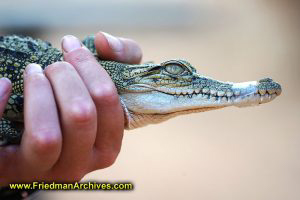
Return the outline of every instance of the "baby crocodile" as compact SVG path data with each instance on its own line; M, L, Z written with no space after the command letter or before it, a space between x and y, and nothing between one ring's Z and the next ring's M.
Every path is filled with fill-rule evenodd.
M256 105L268 102L281 94L281 86L270 78L266 78L256 81L239 83L225 82L220 81L198 74L193 66L186 61L181 59L171 60L158 64L149 63L132 65L118 62L101 60L97 57L94 42L94 36L88 36L83 40L83 44L94 53L96 58L109 74L117 89L124 112L125 118L125 129L132 129L144 126L148 124L159 123L176 116L189 113L200 112L217 109L233 105L239 107ZM26 66L31 63L38 63L44 68L54 62L63 60L63 56L60 50L52 47L50 43L37 39L13 35L0 37L0 77L8 77L12 82L12 94L9 100L0 123L0 141L2 145L6 144L19 143L21 138L22 132L24 127L23 122L23 72Z

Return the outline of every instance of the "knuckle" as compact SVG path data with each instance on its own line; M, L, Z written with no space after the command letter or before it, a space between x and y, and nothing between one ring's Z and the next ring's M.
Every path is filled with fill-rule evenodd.
M115 163L119 153L119 151L108 151L110 152L105 152L100 154L99 157L99 162L98 162L96 167L99 169L101 169L106 168L111 166Z
M26 82L30 81L28 82L32 83L38 83L43 82L47 79L46 78L43 73L35 73L33 74L29 75L31 76L26 76Z
M70 120L71 121L75 123L87 123L92 121L96 118L96 114L95 107L92 102L80 100L81 101L77 101L70 104L70 107L67 112L69 116L68 117Z
M69 61L74 64L77 63L82 63L87 62L93 59L94 59L90 52L84 48L79 49L72 52L70 52L66 58Z
M111 106L118 105L119 103L119 97L117 93L116 89L114 85L107 85L105 86L101 86L93 88L91 92L91 95L94 101L98 104L102 105Z
M48 130L44 129L46 130L41 130L36 132L32 138L31 140L33 151L39 154L48 154L54 152L55 152L59 149L60 149L61 144L61 140L59 136L61 134L54 133L56 134L53 134L53 130Z
M71 66L68 62L62 61L58 61L60 62L56 62L47 66L45 69L45 73L48 74L58 73L62 71L68 70L72 67Z

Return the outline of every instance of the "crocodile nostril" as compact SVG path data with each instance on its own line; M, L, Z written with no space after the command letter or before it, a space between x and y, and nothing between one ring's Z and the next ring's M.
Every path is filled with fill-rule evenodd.
M265 78L258 81L261 83L268 82L272 82L274 81L270 78Z

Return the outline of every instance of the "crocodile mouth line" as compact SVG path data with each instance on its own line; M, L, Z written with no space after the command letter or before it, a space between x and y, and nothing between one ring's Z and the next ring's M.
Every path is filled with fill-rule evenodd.
M137 93L142 92L150 92L155 91L163 93L169 95L177 97L188 97L192 98L195 94L195 96L202 95L206 97L226 97L239 96L241 92L237 91L234 93L231 91L226 92L222 91L209 90L209 89L205 87L201 89L191 89L185 88L187 89L159 88L155 87L145 84L136 84L131 86L130 86L128 90L126 91L131 92Z
M180 110L172 112L166 113L157 113L153 115L155 115L166 116L171 115L170 118L173 115L177 115L193 113L203 112L206 111L220 109L225 107L227 106L209 106L205 107L197 108L192 109L194 108L184 110ZM148 115L152 115L154 114L150 114Z
M268 102L274 99L281 94L281 90L276 91L272 90L268 91L269 90L259 90L257 89L251 93L247 94L242 94L241 90L235 90L227 92L222 92L220 96L218 92L212 90L208 90L204 88L200 89L189 89L183 90L178 89L158 88L145 84L135 84L130 87L128 91L136 93L143 92L154 92L152 91L163 93L174 97L178 99L181 98L187 98L191 99L196 97L209 100L214 104L217 105L219 104L220 106L225 104L228 105L232 105L234 104L241 107L245 104L248 104L250 100L253 105L257 105ZM216 109L216 108L212 106L199 109L201 110Z
M207 90L206 88L198 89L187 89L183 90L178 89L158 88L145 84L136 84L129 87L132 88L136 89L138 88L140 90L132 91L134 90L130 89L127 91L136 93L143 92L150 92L155 91L159 92L179 98L183 97L186 98L192 98L196 96L201 96L208 99L215 100L222 100L224 101L235 100L239 98L244 99L244 98L255 97L259 97L265 99L272 99L280 95L280 92L269 91L263 90L256 90L255 92L248 94L244 94L243 96L239 90L233 91L235 92L229 91L226 92L220 91Z

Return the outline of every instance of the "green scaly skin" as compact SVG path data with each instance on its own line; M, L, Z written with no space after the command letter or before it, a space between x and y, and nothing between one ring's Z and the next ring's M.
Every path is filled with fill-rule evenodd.
M223 82L197 74L196 69L185 60L171 60L158 64L148 63L136 65L132 65L110 61L100 60L96 55L93 36L88 36L82 43L92 51L99 62L106 70L115 84L123 107L125 118L125 128L130 129L144 126L148 124L159 123L173 117L183 114L212 110L234 105L239 107L256 105L268 102L272 100L281 93L281 88L279 84L268 78L257 81L239 83ZM57 49L52 47L50 43L37 39L33 39L29 37L22 37L14 35L0 37L0 77L8 77L12 82L13 87L12 93L0 124L0 140L2 144L20 143L23 127L23 72L26 66L30 63L38 63L44 68L52 63L63 60L63 54Z

